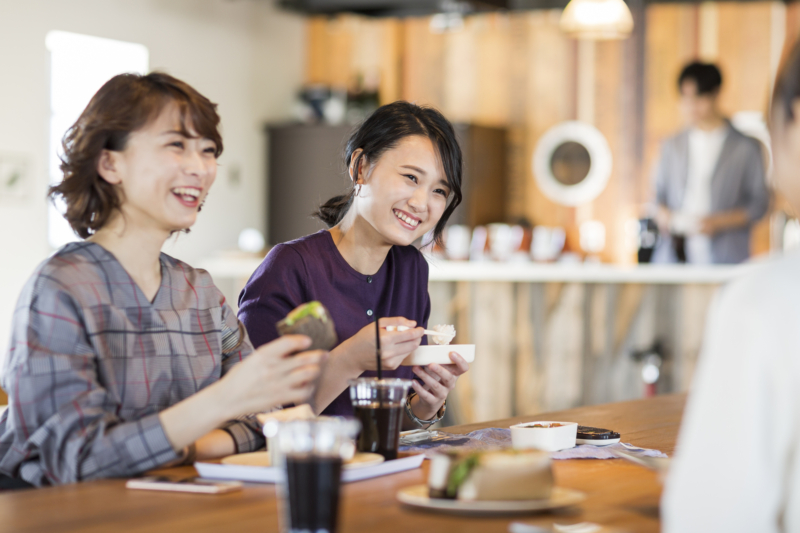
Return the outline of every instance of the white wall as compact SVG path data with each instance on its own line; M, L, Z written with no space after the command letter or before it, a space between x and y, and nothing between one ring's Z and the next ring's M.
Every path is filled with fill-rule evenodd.
M294 90L302 83L304 64L304 23L301 17L278 11L270 0L0 0L0 151L24 154L32 163L26 198L19 202L0 201L0 357L5 357L13 308L22 286L36 265L50 253L46 236L46 202L49 116L48 59L44 36L51 30L61 30L144 44L149 49L151 70L162 70L183 79L219 105L225 150L222 156L217 181L192 233L167 244L164 251L193 264L217 250L235 247L238 234L245 227L265 228L265 160L262 130L264 122L288 119ZM238 185L230 178L238 172Z

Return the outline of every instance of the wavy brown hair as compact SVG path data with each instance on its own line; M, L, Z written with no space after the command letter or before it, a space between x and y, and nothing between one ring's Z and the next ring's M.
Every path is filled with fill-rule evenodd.
M130 134L144 127L157 117L168 104L174 103L179 106L181 121L181 133L192 138L186 124L190 124L198 136L212 140L216 146L215 156L219 157L223 149L222 139L218 129L220 119L214 103L186 83L164 73L155 72L146 75L130 74L117 75L104 84L91 100L76 122L66 133L62 142L63 150L60 167L64 176L60 183L51 187L48 194L51 199L62 197L66 204L65 217L74 231L82 238L87 238L106 224L111 216L122 205L121 191L103 179L96 171L102 150L123 151Z

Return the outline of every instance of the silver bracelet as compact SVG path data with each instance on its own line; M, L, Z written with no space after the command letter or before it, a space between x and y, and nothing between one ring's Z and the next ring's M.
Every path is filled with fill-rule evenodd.
M425 429L442 420L446 411L446 400L437 412L435 418L428 420L424 420L417 417L413 412L411 408L411 400L417 395L416 392L411 392L407 398L404 406L407 416L413 421L421 427L425 426Z

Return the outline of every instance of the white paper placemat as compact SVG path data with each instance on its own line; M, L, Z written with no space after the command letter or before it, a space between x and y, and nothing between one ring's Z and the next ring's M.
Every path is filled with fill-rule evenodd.
M262 467L212 463L196 462L195 466L201 478L225 480L234 480L263 483L276 483L280 480L281 469L277 467ZM342 482L352 482L373 478L419 468L424 460L424 455L420 454L384 462L377 465L360 468L347 469L342 471Z

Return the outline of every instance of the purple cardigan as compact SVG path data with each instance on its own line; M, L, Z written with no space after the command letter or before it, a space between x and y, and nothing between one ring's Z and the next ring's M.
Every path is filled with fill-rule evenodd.
M413 246L393 246L379 271L372 276L362 274L353 269L339 253L328 230L321 231L274 247L253 274L240 294L238 317L245 326L253 345L257 347L279 337L275 324L297 306L316 299L328 308L335 323L339 342L346 340L373 321L376 313L382 317L403 316L426 328L430 313L430 301L428 291L428 265L421 253ZM349 397L349 391L345 390L322 413L328 415L352 416L353 412ZM400 367L395 371L385 371L384 376L412 379L414 375L410 367ZM375 376L375 372L367 371L362 376Z

